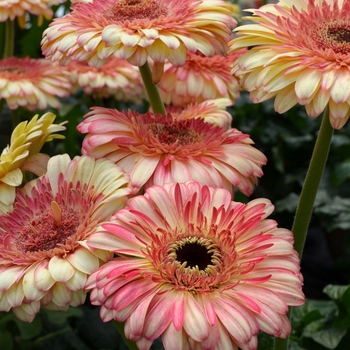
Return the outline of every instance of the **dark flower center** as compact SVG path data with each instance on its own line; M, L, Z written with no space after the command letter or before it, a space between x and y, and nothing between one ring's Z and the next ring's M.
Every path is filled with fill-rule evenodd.
M135 19L147 19L152 20L158 18L163 15L166 15L168 11L165 3L158 0L118 0L113 6L106 15L107 18L112 20L119 21L132 21Z
M199 270L205 270L208 265L212 265L212 260L213 254L210 253L206 247L202 245L198 242L192 242L186 243L175 250L177 258L175 259L182 264L186 261L186 267L193 268L197 266Z
M68 238L75 234L80 222L79 215L71 210L59 208L57 204L57 206L61 212L55 217L51 211L47 211L34 217L24 226L20 228L15 244L18 249L26 253L28 252L47 251L65 244Z
M27 69L21 66L13 65L14 66L10 65L11 66L6 66L0 67L0 72L4 72L14 74L19 74L24 73L28 70Z
M343 21L339 20L337 21L333 21L329 23L324 23L317 27L317 29L313 31L312 36L316 43L318 48L326 51L330 49L339 54L348 54L350 51L350 24Z
M152 123L147 126L148 129L161 143L170 145L175 143L181 145L189 145L201 141L202 139L201 135L193 129L188 127L186 122L175 122L173 123Z

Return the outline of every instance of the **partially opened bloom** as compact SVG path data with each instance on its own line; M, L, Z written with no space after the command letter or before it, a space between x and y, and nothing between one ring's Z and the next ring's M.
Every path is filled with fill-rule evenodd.
M9 19L12 21L17 17L20 25L23 29L26 22L26 14L28 13L39 16L39 26L42 21L42 17L45 17L47 19L51 19L53 15L53 12L50 6L54 4L59 4L59 0L2 0L0 3L0 22L3 22Z
M154 339L162 335L165 350L182 349L235 349L252 350L257 348L257 334L260 330L278 337L286 338L291 329L286 313L289 305L300 305L304 301L298 255L293 248L293 234L289 230L278 228L276 222L267 218L273 210L273 205L266 199L257 199L245 204L231 201L231 193L223 189L203 186L196 182L169 184L162 187L155 186L148 189L145 195L135 197L107 223L101 225L94 236L88 239L87 245L97 249L103 249L115 251L120 256L108 262L88 278L87 289L92 289L91 300L94 305L101 305L100 315L105 322L114 319L121 322L126 321L124 330L126 337L136 342L140 350L148 350Z
M7 104L10 109L17 109L20 105L29 110L33 110L38 109L43 110L49 107L58 108L62 106L56 96L62 97L70 95L71 91L71 85L68 78L64 73L63 68L52 62L42 59L32 59L28 57L23 58L11 57L0 60L0 99L5 99Z
M159 114L155 115L151 112L141 114L132 111L124 112L95 106L85 120L77 127L80 132L88 133L83 142L82 152L97 158L106 157L116 163L126 172L130 174L130 182L135 191L143 186L148 187L154 184L161 185L165 183L182 182L194 180L215 187L224 187L232 192L232 185L236 186L239 190L247 195L251 194L258 177L262 176L261 166L266 163L266 157L258 150L252 146L253 142L248 135L242 133L236 129L227 130L204 121L202 117L183 120L181 113L169 112L165 115Z
M350 114L350 0L335 1L331 0L282 0L276 5L266 5L257 10L251 10L255 15L247 18L257 23L244 25L236 29L238 37L230 43L232 50L240 49L244 47L253 47L239 59L233 73L242 79L243 87L251 92L251 99L256 103L275 97L275 108L277 112L282 113L288 110L297 103L305 106L307 114L312 117L317 117L329 104L329 118L333 127L339 129L345 124Z
M126 187L129 179L118 167L108 160L96 160L86 156L70 159L68 155L60 155L49 159L47 173L41 177L28 183L18 191L13 211L0 217L0 310L8 312L11 308L20 320L31 322L42 305L52 310L67 310L69 305L74 306L82 304L86 297L84 288L87 276L99 267L101 263L111 258L113 253L87 247L86 240L94 234L96 226L101 222L109 219L113 212L123 207L130 190Z
M125 60L120 60L113 56L100 68L91 67L83 62L72 61L67 67L67 72L71 82L74 87L81 87L86 94L96 96L94 97L106 98L113 96L118 100L122 101L140 103L145 96L145 90L139 70L137 67L132 65Z
M163 100L165 104L184 105L190 103L201 102L208 99L225 98L230 98L233 102L240 97L240 85L237 77L232 75L231 72L234 62L247 50L245 49L232 53L225 57L218 55L207 57L199 52L195 53L188 52L185 64L180 67L175 67L168 61L164 67L164 72L158 86Z
M195 103L187 105L185 108L178 106L167 106L166 109L169 112L176 113L178 120L186 120L196 118L203 118L204 121L217 125L225 129L230 129L232 122L232 115L225 109L229 106L232 106L232 101L227 98L218 98L220 99L207 100L200 103Z
M12 132L10 143L2 152L0 158L0 215L12 210L12 206L14 202L15 198L16 187L21 186L23 179L23 171L27 170L39 176L45 172L49 156L39 153L44 143L57 139L61 139L65 137L57 133L66 129L62 124L53 124L56 116L51 113L46 113L39 118L36 114L29 122L25 121L19 124Z
M200 51L207 56L212 56L216 53L225 55L227 51L227 43L231 37L231 27L235 26L236 22L231 16L233 7L222 0L202 0L198 1L188 0L96 0L91 3L77 3L73 5L72 12L61 18L55 19L44 33L42 44L42 50L45 56L66 65L71 60L86 61L92 66L97 67L102 65L113 54L120 59L125 59L134 65L142 67L150 56L154 62L162 64L167 58L175 67L184 64L186 57L186 49L192 52Z

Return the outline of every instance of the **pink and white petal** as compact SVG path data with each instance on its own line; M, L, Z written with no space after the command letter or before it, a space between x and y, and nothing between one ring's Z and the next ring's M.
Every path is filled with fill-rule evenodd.
M199 304L191 294L185 294L185 299L184 316L183 327L189 336L196 341L201 342L207 339L209 336L210 329L211 329L203 311Z
M18 306L21 305L24 299L24 294L22 286L22 284L14 283L7 291L7 298L8 302L13 308Z
M40 262L36 267L34 275L34 281L35 285L38 289L39 290L45 292L47 291L54 285L55 281L52 277L48 267L49 263L49 261L47 260L43 260L45 261Z
M25 267L21 266L4 266L0 268L0 292L8 290L13 284L19 281L25 272Z
M52 303L53 303L59 307L64 307L68 305L69 305L71 298L71 292L67 286L66 287L65 283L57 282L53 287Z
M79 247L71 254L67 255L67 259L74 268L73 269L73 273L76 269L84 273L89 275L99 267L99 262L97 257L89 251L83 247ZM71 277L74 275L72 274L69 276Z
M71 299L69 305L75 307L79 306L80 305L84 304L84 303L86 299L87 293L83 291L85 290L79 289L81 290L73 291L71 293Z
M84 273L78 270L76 270L73 276L67 281L65 283L68 288L73 291L78 291L82 289L84 289L87 279L87 277L86 273Z
M144 157L140 158L130 174L130 182L132 186L140 188L141 187L145 184L152 175L158 164L160 160L160 156L158 156L153 157Z
M29 323L33 321L35 317L35 315L39 312L40 308L40 302L38 301L34 301L28 304L22 304L19 306L12 309L13 312L17 318L24 322L28 322Z
M57 282L65 282L71 278L74 275L75 271L74 267L71 264L67 259L61 258L57 256L53 256L55 257L51 258L49 263L48 268L53 279Z
M46 292L39 289L36 284L35 277L36 270L38 265L33 265L30 269L26 271L26 273L23 278L22 283L23 291L25 296L27 300L32 301L39 300L44 296Z
M165 349L170 350L184 350L183 337L183 333L182 328L178 330L175 327L173 323L170 323L169 325L162 335L162 341Z
M334 82L330 90L330 96L333 101L337 104L346 102L349 98L350 96L350 75L348 67L344 67L344 68L339 69L337 73L337 77Z

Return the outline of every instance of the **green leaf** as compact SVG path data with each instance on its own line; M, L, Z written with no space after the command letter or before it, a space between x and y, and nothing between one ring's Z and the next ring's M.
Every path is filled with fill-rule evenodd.
M311 334L311 338L318 343L329 349L335 349L338 345L348 330L344 329L327 329L325 330L321 330L317 332L315 332Z
M82 310L83 309L70 307L66 312L60 311L55 311L43 310L47 315L48 319L50 323L58 325L62 325L67 322L67 318L72 317L80 317L84 314Z
M339 300L343 295L346 292L350 289L350 286L329 285L328 285L323 289L323 292L328 295L331 299L335 300Z
M19 319L15 318L13 320L16 324L19 330L22 339L27 340L32 338L35 337L40 334L42 327L42 322L40 318L41 317L35 317L33 321L34 322L29 323L20 321Z

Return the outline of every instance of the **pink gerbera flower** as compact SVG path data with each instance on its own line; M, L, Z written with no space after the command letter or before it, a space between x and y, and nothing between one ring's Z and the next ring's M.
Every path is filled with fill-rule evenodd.
M232 5L222 0L202 0L198 1L188 0L96 0L91 3L76 3L72 8L72 12L61 18L55 19L48 29L44 32L42 43L42 49L45 56L64 65L71 60L86 61L92 66L97 67L102 65L113 54L120 59L127 59L132 65L141 66L146 63L148 56L155 62L162 64L167 59L175 66L183 65L186 59L186 50L193 52L200 51L206 56L212 56L216 53L226 56L227 44L231 37L231 27L235 26L236 22L232 17Z
M97 158L106 157L116 163L125 171L130 174L130 182L136 191L143 186L148 187L154 184L161 185L165 183L182 182L194 180L215 187L224 187L232 192L232 184L246 195L251 194L258 177L262 176L261 166L266 163L266 157L259 151L252 146L253 141L245 134L236 129L226 130L205 121L194 113L194 118L183 120L182 113L169 112L165 115L155 115L151 112L143 114L131 111L125 112L99 107L94 107L85 120L77 127L80 132L88 134L83 142L82 152Z
M240 57L232 72L241 78L243 86L250 92L253 102L258 103L275 97L275 110L280 113L284 113L297 103L305 106L307 114L312 117L316 117L325 110L328 104L330 121L334 128L339 129L345 124L349 117L350 111L350 0L281 0L277 5L272 4L264 6L257 10L251 10L253 16L247 18L257 23L244 25L236 29L238 37L230 43L232 50L240 49L244 47L252 47L247 53Z
M52 310L67 310L69 305L76 306L84 302L86 295L83 289L88 275L98 268L102 262L106 261L112 257L112 253L91 248L85 245L87 238L93 235L98 224L109 219L113 212L123 207L130 191L127 187L128 178L118 167L108 160L98 160L85 156L71 160L68 155L61 155L49 159L47 174L26 184L23 188L18 190L13 211L0 217L0 311L8 312L11 308L16 316L23 321L31 322L39 310L40 305Z
M166 109L168 112L177 113L178 115L178 120L186 120L196 118L203 118L203 120L219 126L225 129L230 129L232 122L232 115L225 109L233 104L231 100L227 98L221 98L219 99L207 100L200 103L189 104L185 108L178 106L167 106Z
M244 49L239 51L232 53L226 57L215 55L211 57L206 57L199 52L194 53L188 52L185 64L180 67L175 67L169 62L165 63L163 75L159 83L160 93L165 104L184 105L190 103L201 102L208 99L225 98L230 98L233 102L240 97L240 86L238 78L230 74L234 63L247 49Z
M12 21L17 17L21 27L24 28L26 21L26 14L28 13L39 16L39 26L42 21L42 17L49 19L53 17L53 12L49 5L55 5L59 4L59 0L0 0L0 22L3 22L9 19Z
M124 330L126 337L136 342L140 350L148 350L155 339L161 335L166 350L185 349L235 349L252 350L257 348L257 334L260 330L278 337L287 337L291 329L286 313L289 305L301 305L304 301L298 255L293 248L293 234L289 230L277 228L277 222L265 218L274 210L272 204L267 199L257 199L245 204L231 201L231 193L223 189L203 186L196 182L179 184L169 184L162 187L155 186L148 189L145 195L135 197L107 223L102 224L93 237L89 238L87 244L93 248L115 251L119 256L95 271L87 280L87 289L92 289L91 300L94 305L101 305L100 315L105 322L114 319L120 322L126 321Z
M62 97L67 96L71 93L71 85L62 67L57 64L48 61L44 59L32 59L28 57L22 58L11 57L0 60L0 99L5 99L7 104L10 109L17 109L20 105L30 110L40 109L41 110L49 108L47 107L59 108L61 105L56 96Z
M106 98L113 96L118 100L122 101L140 103L146 96L144 87L139 69L124 60L117 59L116 57L112 56L104 65L98 68L92 67L83 62L72 61L67 67L67 69L71 83L76 87L81 87L86 94L96 96L94 97Z

